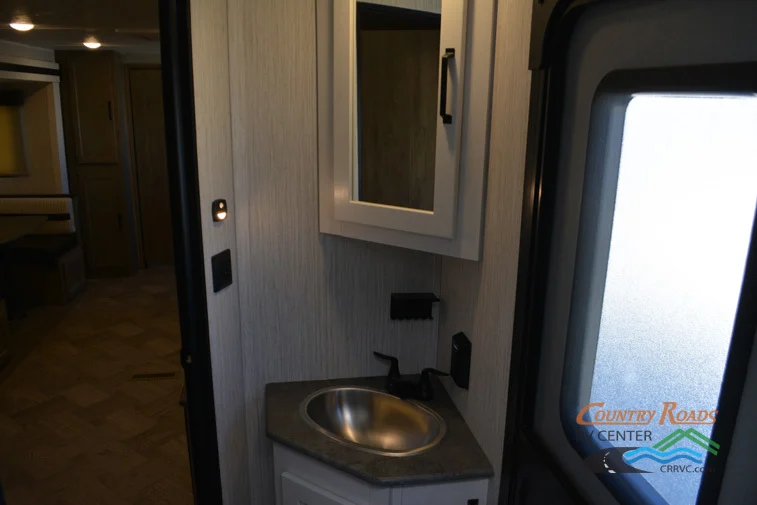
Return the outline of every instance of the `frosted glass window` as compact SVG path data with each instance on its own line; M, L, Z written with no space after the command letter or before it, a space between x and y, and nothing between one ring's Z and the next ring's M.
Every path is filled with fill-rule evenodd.
M661 411L662 402L675 401L681 408L716 410L749 248L757 195L757 99L749 96L688 96L641 94L633 97L626 111L610 249L590 397L592 402L605 402L614 409L646 408ZM649 461L651 473L642 475L671 505L695 505L701 479L701 473L660 473L660 464ZM654 442L673 431L670 425L650 424ZM706 436L711 435L711 424L695 427ZM643 445L616 442L616 446Z

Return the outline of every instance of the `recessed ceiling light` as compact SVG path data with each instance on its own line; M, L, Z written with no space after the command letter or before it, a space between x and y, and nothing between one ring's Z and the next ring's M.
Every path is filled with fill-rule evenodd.
M83 43L84 46L90 49L97 49L101 47L101 43L94 37L88 37Z
M18 31L26 32L32 30L35 26L28 17L24 16L18 16L14 18L10 24L10 27Z

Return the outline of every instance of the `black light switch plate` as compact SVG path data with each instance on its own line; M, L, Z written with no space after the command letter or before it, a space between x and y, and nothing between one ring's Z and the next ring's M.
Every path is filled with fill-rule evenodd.
M433 311L433 303L441 301L432 293L392 293L390 304L390 318L393 320L431 319Z
M232 284L232 272L231 251L227 249L215 255L211 258L211 262L214 294L218 292Z

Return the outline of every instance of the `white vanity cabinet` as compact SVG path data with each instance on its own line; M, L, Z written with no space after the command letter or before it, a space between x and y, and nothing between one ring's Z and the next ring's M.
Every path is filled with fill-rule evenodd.
M474 260L480 257L489 130L495 0L317 0L317 50L320 232Z
M366 482L333 468L314 459L291 450L274 442L274 461L276 485L276 505L486 505L489 479L390 487L380 487Z
M331 492L296 476L288 472L284 472L279 476L281 480L281 499L277 502L284 505L355 505L353 502L346 500Z

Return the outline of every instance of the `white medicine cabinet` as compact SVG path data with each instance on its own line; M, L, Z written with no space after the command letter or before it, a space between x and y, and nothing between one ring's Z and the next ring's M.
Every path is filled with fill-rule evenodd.
M488 143L495 0L317 0L317 30L320 232L474 260L480 259Z

